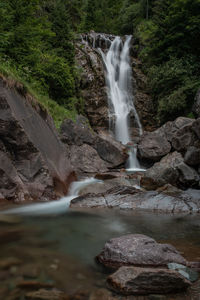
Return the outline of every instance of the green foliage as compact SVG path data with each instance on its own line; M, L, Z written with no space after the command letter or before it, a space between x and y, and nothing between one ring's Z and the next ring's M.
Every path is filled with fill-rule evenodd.
M18 69L12 64L8 61L2 60L0 58L0 74L1 74L9 79L16 81L14 82L19 82L23 84L24 89L36 99L37 99L42 106L47 109L47 110L53 118L55 123L55 127L59 128L61 124L64 120L65 118L69 118L75 120L76 114L77 114L76 109L73 105L68 109L58 104L53 100L49 97L48 92L45 91L41 86L40 82L36 81L33 78L31 82L27 82L24 78L24 75L23 78L19 69Z
M172 120L182 114L188 114L190 111L193 103L194 95L197 89L200 85L200 79L198 75L200 64L196 63L193 57L187 55L186 57L179 59L173 57L167 62L157 66L153 66L149 69L148 74L149 82L149 86L152 92L154 99L154 104L157 108L159 121L162 123L169 120Z
M74 95L75 90L73 74L71 74L69 66L67 62L64 58L53 55L47 54L41 56L40 62L36 66L33 72L33 76L34 76L43 82L44 86L48 89L49 96L54 99L60 104L64 105L67 104L67 100Z
M41 101L49 110L55 118L57 125L59 122L59 113L61 117L68 111L64 108L69 108L74 115L75 107L74 103L79 101L76 95L76 76L74 56L75 52L73 42L74 34L72 30L73 24L77 16L76 12L80 10L76 6L81 1L77 0L69 1L59 0L1 0L0 7L0 59L2 66L2 72L7 73L21 81L29 90L32 94L36 94ZM58 106L56 103L64 107Z

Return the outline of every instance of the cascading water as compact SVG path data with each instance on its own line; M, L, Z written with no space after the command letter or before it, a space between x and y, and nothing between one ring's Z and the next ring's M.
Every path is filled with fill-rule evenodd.
M116 139L124 144L131 142L130 133L129 131L130 113L133 112L137 126L139 130L139 134L142 135L142 126L138 115L134 105L134 100L132 86L132 73L129 54L130 44L132 36L127 36L124 45L120 37L117 36L113 41L106 55L104 53L101 49L99 49L103 59L106 71L106 80L108 89L109 111L110 127L111 129L114 120L114 131ZM137 159L136 152L136 147L135 149L130 150L128 164L128 170L142 170Z
M69 195L60 199L60 200L42 203L38 203L27 205L22 206L17 208L9 209L1 212L1 214L12 215L12 214L19 215L28 215L32 216L49 215L56 215L64 213L68 210L71 200L77 197L78 197L80 190L87 186L98 182L103 182L101 181L93 178L89 178L81 181L77 181L72 183L70 188Z

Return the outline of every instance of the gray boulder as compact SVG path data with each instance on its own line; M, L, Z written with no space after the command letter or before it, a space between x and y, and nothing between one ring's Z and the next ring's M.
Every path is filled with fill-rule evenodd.
M138 155L141 160L153 161L154 162L159 161L160 159L171 151L171 146L166 137L160 129L157 130L153 132L145 132L141 138L141 139L138 145Z
M103 131L99 132L99 134L95 133L90 126L87 119L82 116L78 116L75 122L71 120L66 119L61 126L61 137L62 141L66 144L66 148L68 153L68 157L71 163L78 174L87 173L103 173L108 171L108 168L115 168L126 163L128 156L126 152L126 148L120 143L115 140L112 135L107 132Z
M161 267L167 266L167 264L171 262L175 262L181 264L186 265L186 261L174 247L168 244L159 244L153 239L147 236L140 234L131 234L112 239L107 242L106 243L101 253L97 257L98 262L109 268L116 268L127 265L131 266L150 267Z
M172 139L172 145L175 150L180 152L184 152L188 150L186 149L191 146L194 146L197 140L196 136L192 128L192 123L181 128L176 132Z
M189 187L194 186L198 187L199 183L199 176L196 170L189 166L185 164L182 155L178 152L173 152L164 157L161 161L157 163L152 167L147 170L144 176L141 180L141 185L145 188L149 190L155 189L162 186L166 184L171 184L175 186L185 187Z
M191 194L177 189L168 191L169 190L158 192L160 191L148 191L144 192L129 186L119 186L108 190L104 193L96 193L96 191L92 193L82 195L72 200L69 206L74 209L87 208L116 208L124 210L138 210L158 212L173 213L194 213L200 212L200 203L197 190L192 190Z
M145 188L149 190L155 189L164 185L168 183L170 183L173 185L177 185L177 184L179 177L179 172L177 168L179 164L183 163L183 158L181 154L177 152L173 152L162 158L160 162L154 164L153 167L149 168L145 173L144 177L142 177L141 181L141 185Z
M111 289L121 294L126 295L137 295L160 294L166 294L185 290L192 285L191 283L177 272L173 270L162 269L144 268L127 267L123 266L117 271L113 274L108 277L107 281Z
M198 166L196 165L200 164L200 147L199 149L193 146L192 146L188 148L186 154L185 152L184 161L185 163L192 166Z

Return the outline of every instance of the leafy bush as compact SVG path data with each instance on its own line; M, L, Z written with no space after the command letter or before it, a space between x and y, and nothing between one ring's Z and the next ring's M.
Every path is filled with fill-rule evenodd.
M40 61L36 66L33 72L33 75L40 79L44 81L44 86L48 88L49 96L54 99L59 103L66 106L69 98L73 96L75 91L75 85L73 75L69 66L67 62L64 58L53 55L47 54L43 54Z
M148 72L148 82L149 88L153 95L154 104L156 108L158 120L162 123L168 120L172 120L178 116L182 114L188 114L191 109L196 91L200 85L200 79L198 76L198 72L200 64L195 63L194 58L190 56L188 56L181 59L178 59L173 57L168 61L160 65L151 67Z

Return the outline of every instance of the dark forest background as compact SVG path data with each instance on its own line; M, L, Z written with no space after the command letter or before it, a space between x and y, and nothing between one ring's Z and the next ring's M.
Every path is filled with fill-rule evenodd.
M143 70L148 78L148 89L152 96L156 110L156 117L159 124L183 114L192 117L191 110L195 94L200 85L200 0L1 0L0 5L0 73L23 83L24 87L37 98L50 111L58 127L65 116L73 117L84 105L83 101L79 95L80 72L75 63L75 54L74 43L79 33L91 30L119 35L133 35L135 43L134 48L143 64Z

